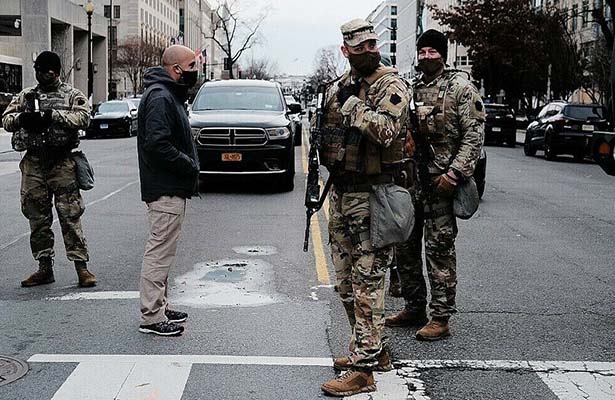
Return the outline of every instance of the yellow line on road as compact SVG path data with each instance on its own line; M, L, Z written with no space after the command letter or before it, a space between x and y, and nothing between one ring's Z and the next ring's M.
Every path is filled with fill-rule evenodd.
M330 280L322 237L320 227L320 223L317 212L312 218L311 230L310 231L315 260L315 264L317 276L319 283L327 285L330 285ZM302 160L304 172L306 175L308 173L307 152L306 148L309 144L307 130L304 126L303 132L302 149ZM328 218L329 205L327 199L323 206L326 213L326 218Z

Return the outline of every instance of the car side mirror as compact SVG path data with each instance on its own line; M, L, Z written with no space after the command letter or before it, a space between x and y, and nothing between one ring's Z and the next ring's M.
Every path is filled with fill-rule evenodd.
M293 103L288 105L289 113L292 114L298 114L302 113L302 109L300 104Z

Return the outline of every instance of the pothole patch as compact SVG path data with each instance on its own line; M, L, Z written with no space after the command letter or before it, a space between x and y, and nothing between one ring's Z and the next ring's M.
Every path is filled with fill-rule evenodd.
M273 270L270 264L261 260L232 260L228 259L196 264L192 271L175 279L175 285L170 288L170 303L175 304L206 308L231 306L242 307L250 307L266 305L278 302L271 286Z
M253 256L267 256L277 254L277 249L272 246L261 246L256 245L252 246L244 246L234 247L232 250L239 254Z
M6 356L0 355L0 387L11 383L19 379L25 375L29 371L29 367L27 362L10 357Z

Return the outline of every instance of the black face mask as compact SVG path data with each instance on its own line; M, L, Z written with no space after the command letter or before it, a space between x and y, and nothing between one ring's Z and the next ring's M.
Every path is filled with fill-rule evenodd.
M366 77L370 75L379 67L381 59L380 53L367 52L360 54L349 54L349 61L351 65L362 77Z
M196 83L198 79L198 72L197 70L191 71L187 71L183 70L178 64L178 67L182 72L180 77L178 81L178 84L185 86L189 88L193 87Z
M436 74L444 65L442 58L438 58L436 59L425 59L419 60L418 65L418 69L422 72L427 76L432 76Z
M57 80L56 75L52 72L41 72L37 71L36 74L36 79L40 85L44 87L47 86L53 85Z

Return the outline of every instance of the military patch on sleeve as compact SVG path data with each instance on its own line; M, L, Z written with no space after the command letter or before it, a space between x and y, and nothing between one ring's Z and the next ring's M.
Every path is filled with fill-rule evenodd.
M86 104L88 102L85 99L81 98L80 97L77 101L77 105L80 106L82 106Z
M401 103L402 99L397 93L393 93L390 98L390 102L394 105L399 105L397 104Z

